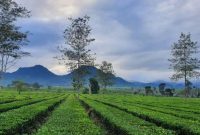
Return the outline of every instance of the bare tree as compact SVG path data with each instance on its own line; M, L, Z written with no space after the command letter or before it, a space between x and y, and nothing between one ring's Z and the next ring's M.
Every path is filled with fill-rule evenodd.
M113 68L112 63L109 63L105 61L103 61L101 65L99 67L100 71L99 69L97 73L97 77L99 81L99 82L104 89L106 90L107 86L112 86L114 82L113 83L114 75L115 74Z
M94 60L95 60L92 54L90 52L92 51L89 49L87 49L87 46L91 44L90 43L94 41L96 39L90 38L91 30L92 30L89 24L89 22L90 18L87 16L83 16L85 17L80 17L75 19L69 18L70 24L66 29L64 32L64 37L66 41L67 47L63 48L64 47L59 47L59 51L63 54L59 57L56 57L57 59L62 61L68 67L70 71L73 71L73 78L72 76L73 84L74 88L80 91L80 89L84 84L84 76L89 73L87 71L87 66L93 66L94 64Z
M15 23L18 19L19 18L29 17L29 13L31 13L24 7L19 6L17 3L12 0L1 0L0 3L0 65L0 78L4 77L3 76L3 73L7 71L10 67L14 65L17 60L22 58L24 56L31 55L27 52L22 51L22 46L26 45L28 43L27 38L27 36L28 32L22 32L20 31L20 27L16 26L16 23Z
M191 41L191 35L189 34L187 35L183 33L181 33L180 40L179 38L178 43L174 43L172 47L172 52L171 50L172 58L168 60L171 62L170 66L175 72L171 78L171 79L176 81L181 79L184 78L185 86L185 96L189 96L189 90L187 84L191 78L200 76L200 74L198 71L198 70L200 67L200 61L197 56L198 50L197 42L195 42Z

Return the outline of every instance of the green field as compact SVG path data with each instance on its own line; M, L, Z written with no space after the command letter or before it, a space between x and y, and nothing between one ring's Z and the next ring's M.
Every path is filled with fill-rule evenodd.
M189 135L196 135L200 134L200 99L190 98L166 97L139 96L128 94L110 94L88 95L79 95L67 92L23 92L19 95L16 91L0 91L0 134L3 135L24 134L47 135L161 135L159 134L168 135L172 134Z

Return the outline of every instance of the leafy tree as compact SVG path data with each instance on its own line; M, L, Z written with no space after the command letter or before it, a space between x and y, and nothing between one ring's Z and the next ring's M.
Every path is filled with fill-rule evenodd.
M165 90L165 95L169 96L173 96L174 95L174 91L176 90L168 88L166 89Z
M98 93L100 88L98 82L95 78L91 78L89 79L90 85L90 94L97 94Z
M89 91L91 91L87 88L83 88L82 94L89 94Z
M159 86L159 92L162 94L160 95L165 95L165 91L166 83L160 83Z
M52 86L49 86L47 87L49 91L50 90L52 89Z
M69 67L70 71L73 71L73 78L72 76L73 84L74 88L78 90L80 93L80 88L83 87L84 83L84 78L86 74L88 74L86 66L93 66L94 64L94 58L93 58L91 53L89 52L92 50L87 49L87 46L91 44L90 43L94 41L96 39L90 38L91 30L92 30L89 24L89 19L91 19L87 16L83 16L85 17L75 19L69 18L70 24L66 29L64 33L64 37L68 46L69 47L62 48L64 47L59 47L59 51L63 54L59 57L55 57L59 60L63 61L66 66ZM84 67L86 68L81 68Z
M199 99L200 95L200 89L197 89L197 96Z
M33 83L32 86L32 88L36 90L40 89L41 85L38 83Z
M99 82L104 89L106 90L107 86L112 86L114 82L113 83L114 73L115 75L113 68L112 63L109 63L105 61L103 61L99 69L101 69L97 71L97 77L99 81Z
M189 34L187 35L183 33L181 33L180 40L179 38L178 42L173 44L171 54L172 54L172 58L168 60L171 62L170 68L171 67L175 72L176 73L172 75L171 79L176 81L181 79L184 78L185 86L185 96L189 96L189 90L187 87L187 81L192 78L195 77L199 77L200 75L200 73L196 71L200 68L200 61L196 55L198 53L198 49L197 42L195 42L191 41L191 35Z
M146 86L145 89L145 94L148 95L153 95L153 89L152 91L151 86Z
M27 44L27 32L22 32L20 31L20 27L16 26L16 21L20 18L29 17L29 11L24 7L19 6L15 1L11 0L1 0L0 3L0 78L4 77L3 76L3 73L7 71L10 67L14 65L18 59L20 59L24 56L26 56L30 54L28 52L24 52L21 50L23 46Z
M12 83L12 87L13 85L15 87L19 94L21 94L21 90L22 92L25 86L25 83L22 81L13 81Z

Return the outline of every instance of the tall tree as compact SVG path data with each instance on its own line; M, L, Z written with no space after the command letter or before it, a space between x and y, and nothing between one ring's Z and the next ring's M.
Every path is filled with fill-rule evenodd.
M59 51L63 54L59 57L55 57L59 60L63 61L65 65L69 68L70 71L73 71L73 78L72 76L73 84L74 88L76 88L79 92L80 90L80 89L84 84L84 76L88 73L87 70L87 66L93 66L94 64L94 60L95 60L93 56L90 52L91 52L91 50L86 48L90 45L90 43L94 41L96 39L90 38L92 28L91 30L89 23L90 18L87 16L83 16L85 17L80 17L75 19L71 18L69 18L70 23L69 25L64 32L64 36L67 46L68 47L62 48L64 47L59 47Z
M7 71L10 67L14 65L16 61L17 60L23 57L29 55L29 53L27 52L22 51L22 46L26 45L27 43L27 32L22 32L20 31L20 27L16 26L16 21L20 18L29 17L29 13L31 13L24 7L19 6L15 1L11 0L0 0L0 65L0 75L1 79L3 77L3 73Z
M166 83L160 83L159 86L159 92L162 94L160 95L165 95L165 91Z
M89 94L98 94L100 88L98 82L95 78L90 78L89 80L90 84L89 87L90 85L90 90Z
M112 63L106 62L108 61L103 61L102 64L101 63L99 67L100 71L99 69L97 73L97 77L99 81L99 82L104 89L106 90L107 86L112 86L114 82L113 83L114 73L115 75L113 68Z
M171 79L176 81L182 79L183 77L185 84L185 96L189 96L188 82L191 78L200 76L200 74L198 71L198 70L200 67L200 61L198 57L197 58L198 49L197 42L193 42L191 39L191 34L187 34L181 33L180 40L179 38L178 42L173 44L172 47L172 52L171 50L172 58L168 60L171 62L170 66L175 72L176 73L172 75Z

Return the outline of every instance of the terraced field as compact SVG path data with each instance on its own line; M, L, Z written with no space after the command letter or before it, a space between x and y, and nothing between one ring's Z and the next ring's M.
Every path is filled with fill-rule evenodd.
M185 135L196 135L200 134L200 99L187 99L181 98L159 97L150 97L118 94L106 95L82 95L78 96L74 94L46 92L27 92L20 95L14 92L0 92L0 135L28 134L43 135L170 135L174 134Z

